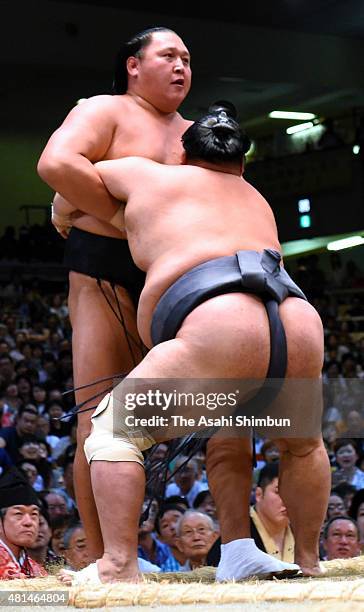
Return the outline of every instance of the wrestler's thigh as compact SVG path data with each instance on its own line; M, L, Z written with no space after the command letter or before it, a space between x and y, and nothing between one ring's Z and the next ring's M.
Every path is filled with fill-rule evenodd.
M298 378L315 378L320 376L323 364L324 352L324 339L322 323L319 315L312 305L302 299L296 298L287 298L279 307L280 316L285 329L287 340L288 353L287 376Z
M126 290L120 287L115 287L127 334L108 304L97 283L96 279L71 271L69 299L70 317L73 330L72 341L74 381L75 387L90 383L97 379L130 371L141 359L140 341L137 333L135 309ZM105 391L110 384L110 380L76 392L76 400L78 404L87 400L96 394ZM102 286L109 301L117 313L118 305L109 283L103 282ZM79 423L89 422L90 412L79 414ZM99 400L92 400L97 404Z
M248 294L230 293L213 298L200 305L188 315L176 337L183 339L189 347L194 359L202 365L206 376L221 378L265 378L268 369L270 350L269 324L265 308L261 300L254 296Z

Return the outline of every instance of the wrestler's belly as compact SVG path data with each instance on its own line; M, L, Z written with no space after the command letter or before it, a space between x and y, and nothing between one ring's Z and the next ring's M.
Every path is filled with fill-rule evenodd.
M98 235L122 239L126 237L125 233L121 232L114 227L107 223L96 219L96 218L89 215L83 215L74 221L73 225L77 228Z

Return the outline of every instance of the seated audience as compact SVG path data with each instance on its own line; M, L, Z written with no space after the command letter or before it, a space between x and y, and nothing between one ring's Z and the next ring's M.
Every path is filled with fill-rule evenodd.
M177 544L178 538L176 530L177 523L183 515L185 511L181 506L174 504L165 504L159 512L156 522L156 531L159 535L159 540L168 546L170 550L170 554L166 560L161 565L161 571L167 572L180 571L186 561L186 557L179 549Z
M21 473L15 468L10 468L0 476L0 511L1 515L0 530L0 579L33 578L47 575L46 569L28 556L27 548L35 543L38 535L40 508L41 504L35 492Z
M63 555L66 561L68 569L76 571L82 569L91 563L92 559L91 560L87 544L85 533L81 523L76 523L68 528L63 535L63 544L64 550Z
M337 516L346 516L347 514L344 501L342 497L332 491L329 498L328 507L326 516L328 520Z
M355 520L358 526L359 532L359 537L360 543L362 550L364 547L364 488L356 492L352 500L348 515Z
M0 446L6 449L7 452L14 464L22 460L23 456L20 454L19 450L25 438L30 435L34 435L38 416L35 408L26 406L20 408L16 417L15 425L0 429Z
M175 470L178 470L174 477L174 481L167 486L166 491L166 497L177 495L186 497L190 506L193 504L194 500L200 491L208 489L208 484L202 482L198 480L198 463L193 459L187 461L188 457L182 456L175 461Z
M182 566L181 571L189 571L207 565L206 561L208 553L216 537L213 520L207 514L194 510L187 510L179 520L176 527L178 539L177 544L180 551L185 555L186 559L184 566Z
M48 569L52 566L59 566L64 565L64 560L62 556L57 556L50 546L52 534L50 526L50 521L48 513L44 506L40 510L38 535L36 540L33 545L27 547L28 553L32 559L47 569Z
M335 517L329 520L324 529L323 540L323 546L326 552L326 560L341 559L347 559L360 555L359 531L356 522L351 518L343 516L345 517Z
M294 563L294 538L289 523L287 512L279 493L278 488L279 463L275 461L267 464L260 472L257 486L255 494L256 499L255 505L250 508L250 524L251 536L254 540L257 547L264 552L277 558L282 561ZM220 560L221 552L221 539L219 538L214 544L209 552L207 560L207 565L217 566Z
M343 481L354 486L357 490L363 488L364 488L364 472L357 467L356 466L359 456L356 442L352 439L341 438L335 443L335 456L338 467L332 476L332 481L334 487Z

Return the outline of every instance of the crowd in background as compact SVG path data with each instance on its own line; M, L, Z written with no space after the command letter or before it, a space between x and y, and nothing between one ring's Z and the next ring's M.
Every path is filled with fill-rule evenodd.
M72 410L75 401L73 392L71 332L65 286L56 293L53 285L11 276L0 286L0 472L5 471L10 464L19 468L45 503L38 538L34 545L34 558L45 564L64 562L73 569L80 569L89 563L87 544L78 513L73 484L73 464L75 452L76 417L65 416ZM288 265L290 272L318 310L323 322L325 337L325 361L323 371L324 404L323 427L325 442L332 468L332 488L322 539L322 558L356 556L364 543L364 402L363 398L364 360L364 274L354 262L342 263L339 256L332 256L329 273L321 270L319 256L311 255ZM204 449L179 470L167 487L164 501L153 500L147 491L145 506L149 508L148 518L141 523L139 537L139 557L149 560L164 571L184 570L208 563L216 564L220 554L210 555L219 543L219 529L214 500L208 491ZM253 537L263 550L289 560L293 556L294 542L278 491L278 471L279 453L273 440L259 440L252 496L251 522ZM35 228L18 240L9 228L0 239L0 256L3 260L5 251L21 261L26 249L33 248L34 259L50 251L40 246ZM272 534L280 528L285 535L281 547ZM167 451L167 445L161 444L155 458L162 459ZM52 249L54 245L54 234L52 230Z

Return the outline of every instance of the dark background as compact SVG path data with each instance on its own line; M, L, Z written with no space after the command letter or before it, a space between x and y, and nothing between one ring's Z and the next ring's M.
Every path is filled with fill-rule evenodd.
M155 3L129 3L113 1L82 1L74 2L50 0L21 2L1 1L1 70L0 89L1 111L0 155L2 179L0 229L11 223L18 225L24 222L24 212L18 210L21 205L45 205L50 199L51 193L36 176L35 167L37 159L48 137L79 98L109 92L115 55L120 43L138 31L153 25L165 25L174 29L182 36L192 53L193 83L191 92L182 109L186 117L193 119L206 110L210 102L219 98L230 99L238 108L241 121L252 139L270 139L293 123L268 119L267 114L272 110L299 110L316 113L320 118L335 117L353 125L364 107L364 0L261 0L233 5L219 3L214 9L207 4L166 8ZM298 197L313 198L315 224L310 233L316 235L364 228L362 185L360 160L351 158L350 149L345 158L328 160L306 159L304 181L293 181L302 174L302 169L283 159L260 163L247 171L247 177L268 197L277 215L283 239L298 238L296 202ZM31 221L43 218L34 212Z

